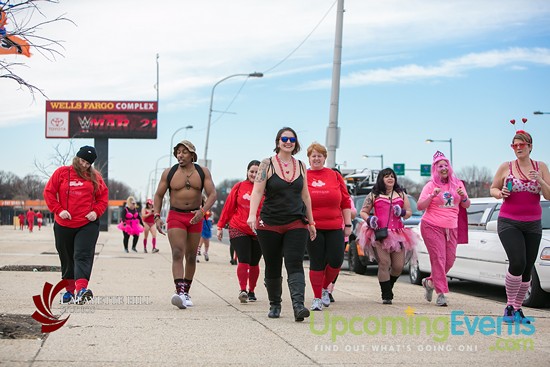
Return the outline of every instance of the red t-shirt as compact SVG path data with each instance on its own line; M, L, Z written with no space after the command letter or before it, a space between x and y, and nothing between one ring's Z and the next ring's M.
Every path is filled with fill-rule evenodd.
M251 236L255 236L250 227L248 226L247 221L250 209L250 201L253 187L253 183L247 180L235 184L227 198L217 224L218 228L223 228L228 222L230 227L234 228ZM263 202L263 197L256 213L260 213Z
M313 216L317 229L334 230L343 228L343 220L342 209L351 209L350 199L345 182L340 174L329 168L324 168L320 170L313 170L309 169L307 172L308 188L311 197Z
M79 228L89 223L89 221L85 216L92 211L96 213L98 218L104 213L108 205L108 189L101 176L97 170L98 189L94 191L93 183L89 180L82 179L76 172L72 166L65 166L59 168L53 173L44 190L44 198L51 212L55 214L55 221L60 225L71 228ZM60 218L58 214L66 210L72 215L70 220Z

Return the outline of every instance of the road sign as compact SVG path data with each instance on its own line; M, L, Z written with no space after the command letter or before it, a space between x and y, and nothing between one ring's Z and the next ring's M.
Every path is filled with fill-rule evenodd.
M403 163L394 163L393 165L393 169L398 176L403 176L405 173L405 164Z
M420 176L431 176L431 165L427 164L421 164L420 169Z

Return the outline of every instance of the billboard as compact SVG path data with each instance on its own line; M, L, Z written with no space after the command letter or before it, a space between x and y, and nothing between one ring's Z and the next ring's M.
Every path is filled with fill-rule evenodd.
M118 138L157 139L157 121L158 103L154 101L46 101L46 121L45 132L46 138Z

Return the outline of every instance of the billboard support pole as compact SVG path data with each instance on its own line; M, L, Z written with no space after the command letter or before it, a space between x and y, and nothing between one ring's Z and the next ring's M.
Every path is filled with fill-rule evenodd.
M94 145L96 149L98 157L94 163L95 168L100 172L108 188L109 186L108 171L109 143L108 145L109 139L107 138L94 138ZM100 231L108 231L109 220L108 219L108 214L109 210L106 210L100 218Z

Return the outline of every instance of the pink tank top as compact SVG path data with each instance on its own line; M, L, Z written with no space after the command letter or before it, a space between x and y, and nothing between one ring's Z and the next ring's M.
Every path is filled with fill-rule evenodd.
M500 210L499 217L501 217L524 222L540 220L542 216L542 209L540 203L540 198L541 186L539 182L535 180L525 180L517 178L513 175L512 168L512 162L509 162L509 174L506 178L505 183L512 182L512 190L510 196L504 200ZM538 171L538 162L534 161L531 161L534 169Z

